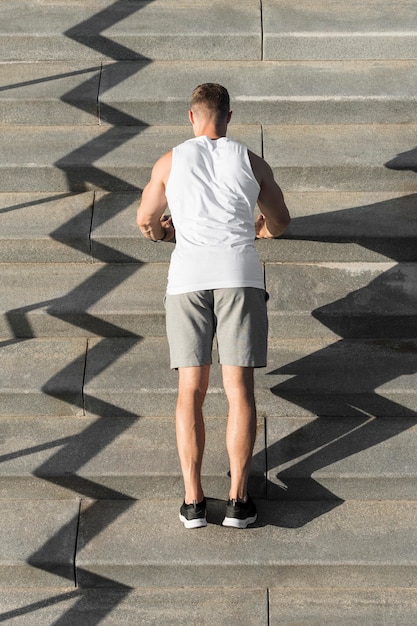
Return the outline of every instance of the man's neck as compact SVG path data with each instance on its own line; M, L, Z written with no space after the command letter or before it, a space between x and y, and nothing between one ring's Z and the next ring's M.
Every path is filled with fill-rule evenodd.
M223 128L224 127L216 127L210 124L208 125L204 125L200 128L194 129L195 137L206 136L210 139L215 140L219 139L226 136L227 126Z
M226 136L225 134L212 133L204 132L200 132L202 133L195 134L195 138L205 136L209 138L211 140L217 140L222 138Z
M195 111L191 110L189 112L189 119L193 126L193 132L195 137L206 136L211 139L215 140L226 136L229 121L230 121L232 113L231 112L223 118L219 118L218 116L212 115L199 110Z

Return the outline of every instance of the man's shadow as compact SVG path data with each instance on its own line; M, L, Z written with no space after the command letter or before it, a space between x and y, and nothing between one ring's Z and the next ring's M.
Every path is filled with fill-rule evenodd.
M417 195L409 195L364 206L294 219L285 238L327 243L356 244L399 263L380 275L366 286L348 294L342 298L312 311L311 315L341 338L319 350L267 372L267 376L279 376L285 380L271 387L272 395L294 406L293 416L317 416L295 421L293 429L282 437L266 424L271 435L266 447L266 491L268 502L263 523L289 528L301 527L343 503L344 499L337 494L337 486L344 482L332 472L324 485L314 478L314 473L395 437L417 424L417 413L403 401L406 394L380 396L377 390L400 377L415 374L417 370L417 268L414 263L417 257ZM359 478L354 471L348 480L347 492L359 493L362 488L364 498L372 498L372 483L383 493L385 487L377 469L368 466L366 479L361 487ZM282 422L275 420L275 428L279 428ZM254 463L261 462L255 455Z

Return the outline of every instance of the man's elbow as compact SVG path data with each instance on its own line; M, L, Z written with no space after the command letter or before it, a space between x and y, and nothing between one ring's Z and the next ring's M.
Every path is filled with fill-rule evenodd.
M287 229L289 225L291 220L289 214L288 214L281 217L280 220L273 223L272 224L267 222L267 226L268 230L273 238L281 236Z
M287 229L290 223L291 219L288 211L286 211L284 215L280 218L282 228L285 230Z

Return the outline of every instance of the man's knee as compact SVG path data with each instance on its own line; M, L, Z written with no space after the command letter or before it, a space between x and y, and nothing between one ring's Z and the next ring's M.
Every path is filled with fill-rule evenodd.
M179 368L178 370L179 374L178 393L179 398L187 399L202 403L204 400L208 387L210 366L202 366L196 367Z
M223 385L227 396L230 402L235 398L239 399L244 398L251 400L254 398L254 368L250 367L230 366L222 366Z

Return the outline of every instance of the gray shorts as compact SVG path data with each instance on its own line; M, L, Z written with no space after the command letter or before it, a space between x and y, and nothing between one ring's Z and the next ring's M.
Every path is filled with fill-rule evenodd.
M245 367L266 367L268 325L266 304L267 294L263 289L248 287L242 288L225 288L192 292L176 295L167 294L165 300L167 333L170 350L171 368L199 366L212 364L212 348L214 335L217 339L219 362L223 365L231 365Z

